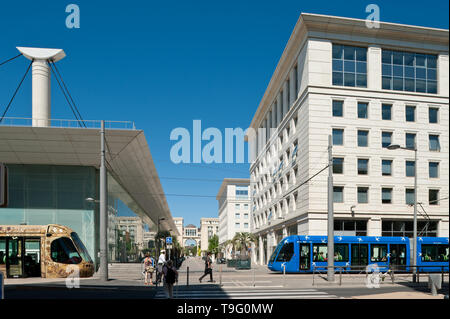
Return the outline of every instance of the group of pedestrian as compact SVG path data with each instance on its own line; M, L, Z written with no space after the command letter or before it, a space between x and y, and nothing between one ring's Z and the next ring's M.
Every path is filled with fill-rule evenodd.
M144 262L144 271L145 275L144 284L147 285L153 285L153 274L156 269L156 284L161 281L163 276L163 281L169 297L170 299L173 298L173 288L174 284L178 281L178 273L176 269L173 264L173 260L166 261L165 252L166 251L162 250L155 269L155 260L147 252Z

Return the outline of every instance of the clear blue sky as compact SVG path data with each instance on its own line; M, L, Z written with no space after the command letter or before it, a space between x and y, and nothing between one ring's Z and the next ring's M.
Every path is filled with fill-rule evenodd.
M68 56L58 66L84 119L129 120L136 122L137 128L144 130L165 192L169 194L196 194L208 197L188 197L167 195L167 200L173 216L185 217L185 225L190 223L198 225L200 217L217 217L217 202L215 198L222 179L226 177L248 177L248 164L227 165L185 164L176 165L170 162L169 151L174 142L169 140L170 131L176 127L191 128L193 119L201 119L204 127L216 127L223 131L227 127L247 128L257 107L296 22L301 12L315 13L366 19L365 7L371 3L379 4L382 21L449 29L448 2L443 0L415 1L236 1L199 0L191 1L92 1L85 0L43 1L6 1L0 7L0 62L17 54L16 46L63 48ZM4 111L6 105L27 67L27 60L21 58L0 68L0 113ZM12 117L31 117L31 80L28 76L7 116ZM73 118L72 113L53 80L52 118ZM79 5L81 13L81 29L66 29L65 22L67 15L64 8L71 3ZM211 179L215 181L171 180L166 177Z

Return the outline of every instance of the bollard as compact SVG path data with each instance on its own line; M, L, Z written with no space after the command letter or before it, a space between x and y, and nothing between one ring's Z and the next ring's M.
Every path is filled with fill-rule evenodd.
M283 264L283 286L284 288L286 283L285 282L285 264Z
M339 284L341 287L342 283L342 266L340 269L340 280Z
M222 265L221 263L219 268L220 276L220 287L222 287Z
M253 269L253 287L255 287L255 269Z
M189 267L187 267L187 286L189 286Z

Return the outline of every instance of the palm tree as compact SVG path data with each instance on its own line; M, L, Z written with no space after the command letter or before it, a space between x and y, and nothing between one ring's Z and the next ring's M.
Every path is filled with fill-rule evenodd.
M240 251L241 252L240 257L242 260L245 255L246 259L248 258L248 248L251 247L252 243L256 243L257 241L256 236L253 234L246 232L242 232L240 233L236 233L232 240L235 249Z

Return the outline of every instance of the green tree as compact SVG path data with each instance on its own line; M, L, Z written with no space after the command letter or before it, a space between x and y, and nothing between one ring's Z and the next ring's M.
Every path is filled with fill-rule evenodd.
M217 255L219 251L219 237L216 235L214 235L209 239L208 244L208 251L215 255Z
M232 240L234 248L239 251L240 251L240 258L244 260L244 257L248 258L248 248L251 247L252 243L257 243L257 239L255 235L247 232L239 232L241 233L236 233Z

